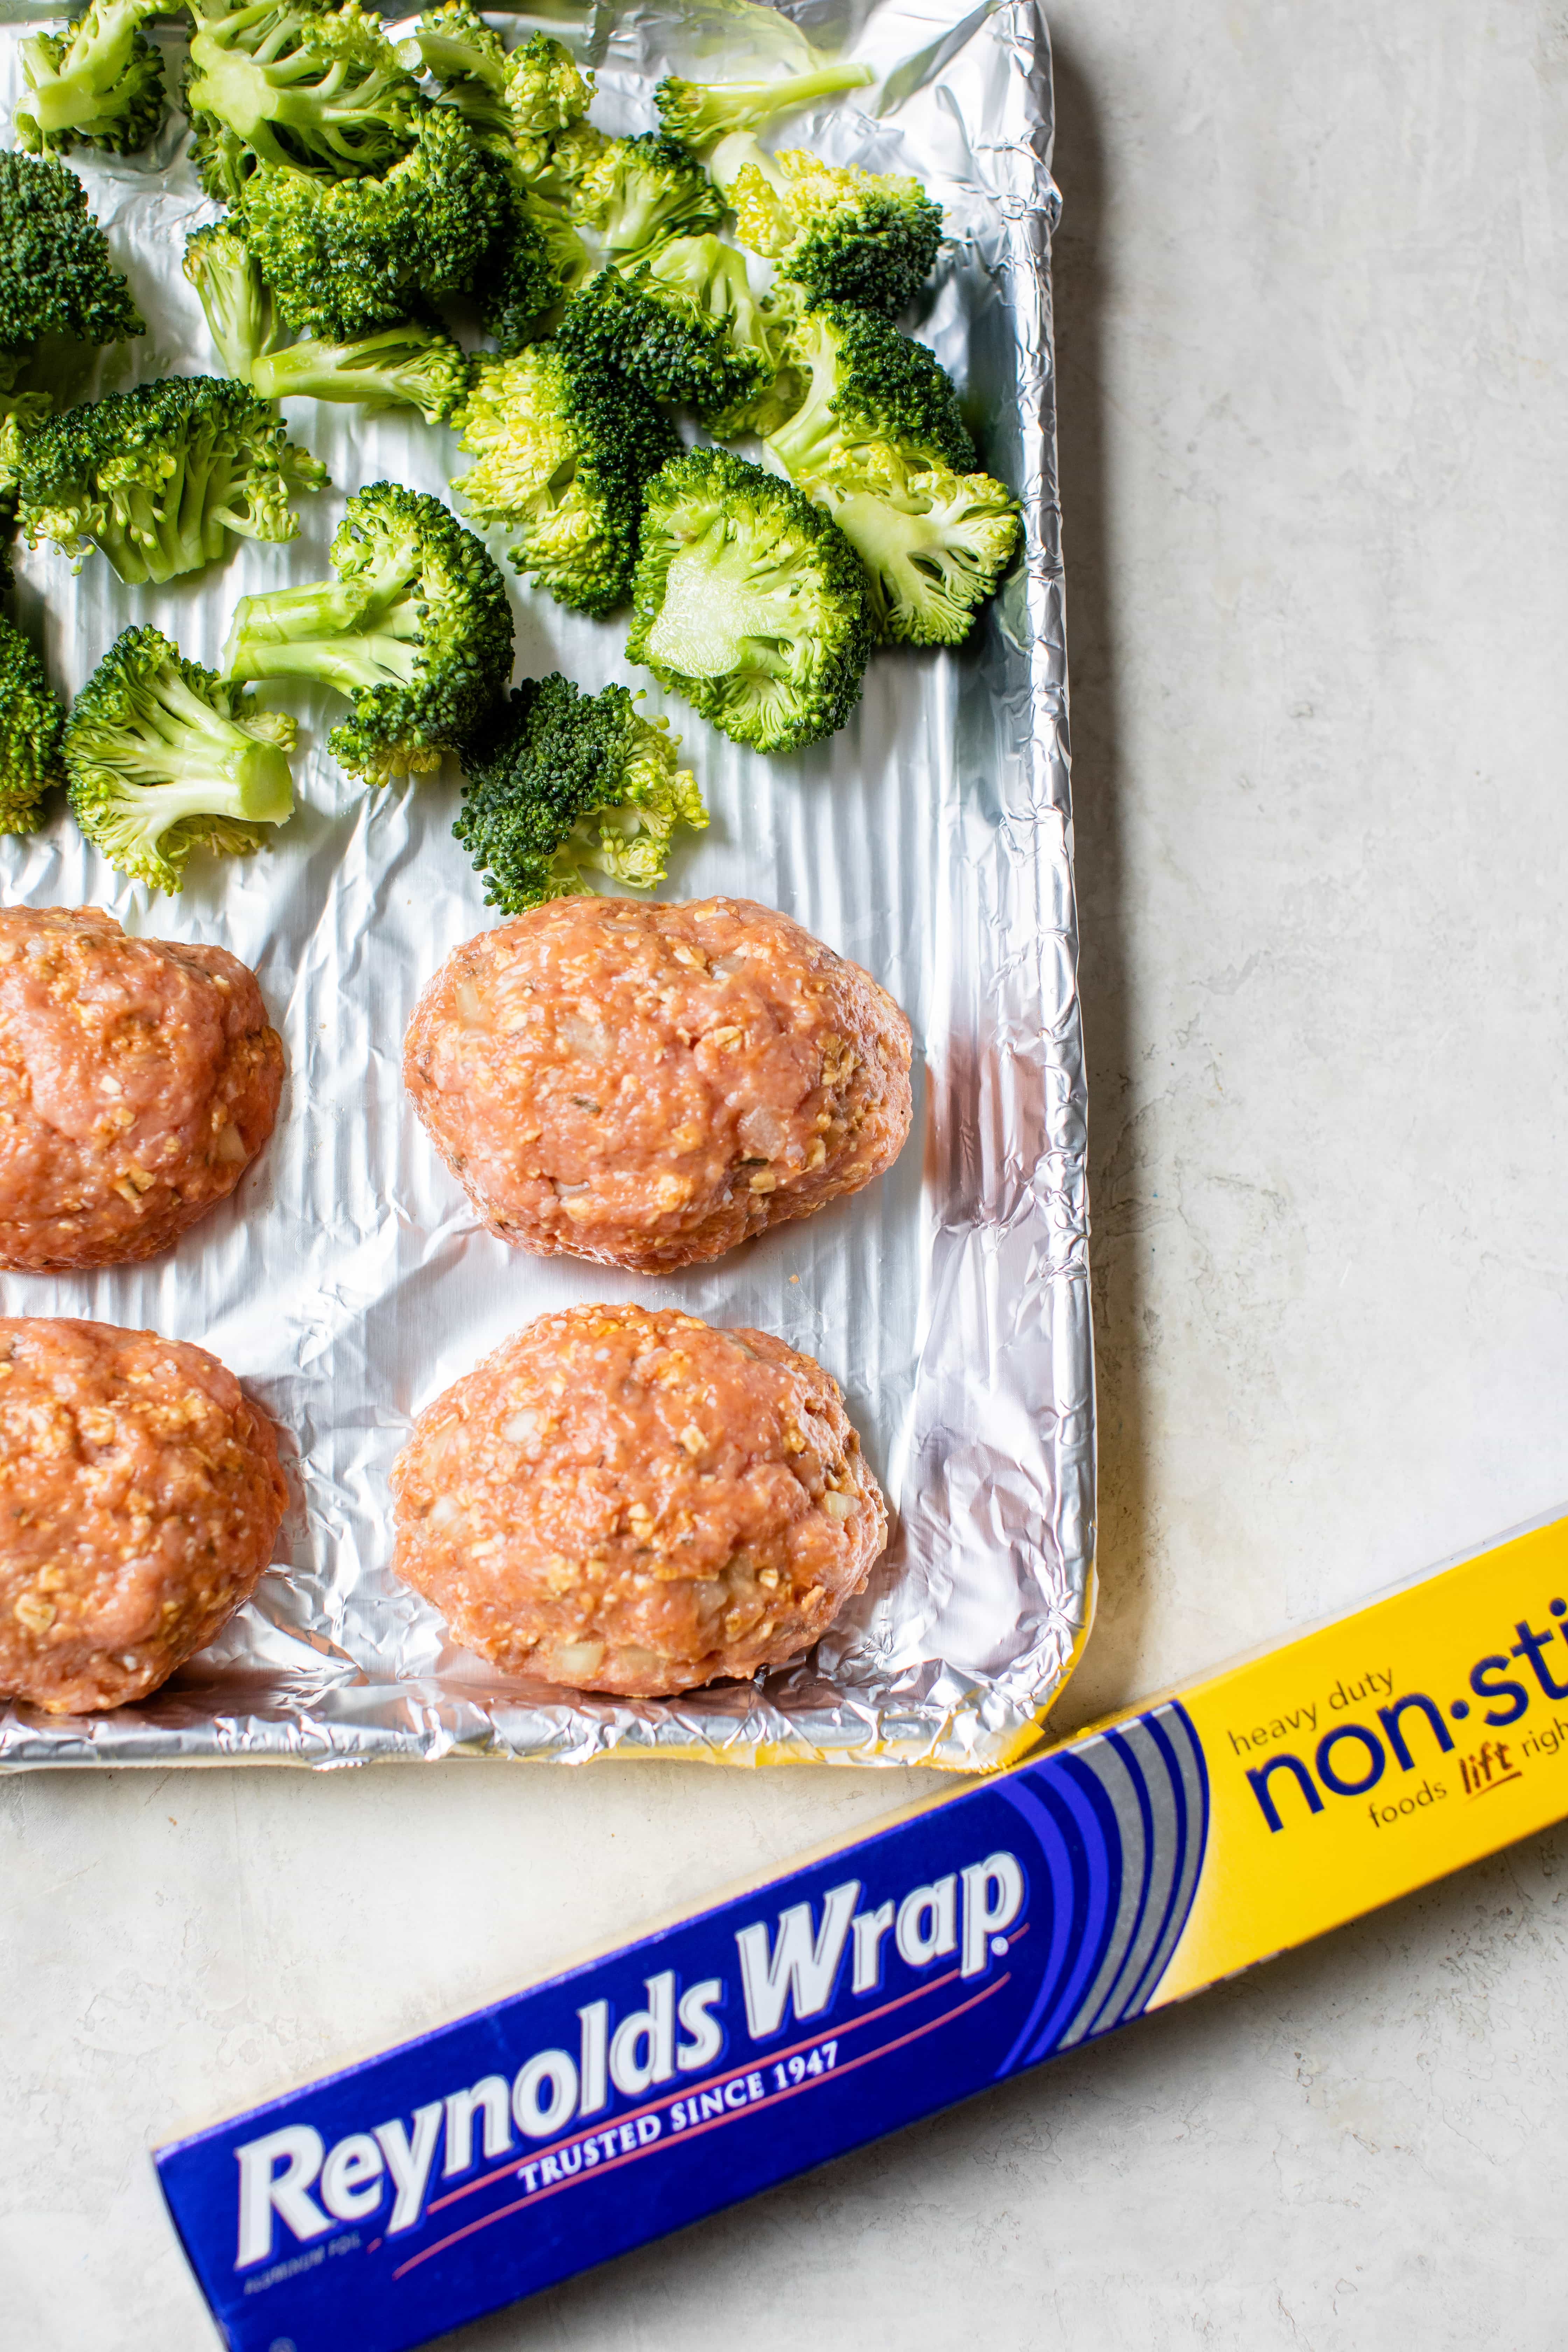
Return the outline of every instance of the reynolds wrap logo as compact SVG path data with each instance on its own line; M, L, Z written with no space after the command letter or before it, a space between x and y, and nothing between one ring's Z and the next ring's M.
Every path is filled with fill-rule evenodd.
M1245 1776L1271 1833L1324 1812L1325 1798L1365 1800L1374 1826L1392 1827L1458 1794L1471 1800L1519 1779L1533 1758L1552 1756L1568 1738L1568 1724L1561 1718L1508 1742L1489 1736L1519 1724L1542 1697L1557 1704L1568 1698L1568 1601L1554 1597L1546 1612L1553 1622L1540 1630L1522 1619L1513 1626L1513 1643L1479 1658L1469 1670L1465 1692L1445 1701L1419 1690L1394 1696L1394 1668L1371 1666L1337 1681L1326 1695L1305 1698L1264 1724L1231 1729L1226 1734L1236 1756L1268 1750L1266 1760L1247 1767ZM1479 1743L1468 1723L1473 1714L1483 1729ZM1363 1709L1357 1719L1346 1719L1352 1704ZM1457 1741L1449 1724L1465 1726ZM1404 1780L1419 1772L1418 1786Z
M958 1983L984 1979L1026 1902L1026 1874L1013 1853L1001 1851L896 1897L863 1907L861 1882L851 1879L825 1892L819 1916L806 1901L735 1930L738 1984L749 2044L766 2049L762 2063L724 2066L732 1980L718 1974L684 1985L673 1969L646 1978L643 2005L617 2017L608 1999L594 1999L577 2010L575 2044L535 2051L512 2074L492 2073L391 2118L346 2133L329 2147L312 2125L290 2123L239 2146L236 2270L245 2272L344 2227L382 2220L387 2240L410 2232L435 2206L465 2195L464 2178L484 2164L513 2160L526 2203L582 2175L632 2160L659 2140L710 2128L730 2116L815 2086L840 2067L837 2041L808 2040L774 2051L788 2024L826 2016L847 1965L850 1996L868 2002L881 1990L889 1950L917 1973L950 1959ZM581 2131L582 2123L616 2113L620 2101L637 2111ZM279 2271L321 2259L316 2251L277 2265ZM691 2076L677 2098L656 2094ZM563 2143L530 2158L527 2147L549 2141ZM852 2014L837 2030L847 2036L858 2021Z

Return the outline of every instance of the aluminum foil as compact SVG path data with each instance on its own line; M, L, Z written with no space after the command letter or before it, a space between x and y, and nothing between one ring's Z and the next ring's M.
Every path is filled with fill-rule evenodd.
M37 837L0 842L0 885L8 902L108 905L132 932L224 942L257 969L290 1068L276 1136L235 1197L152 1265L77 1276L0 1277L4 1312L85 1316L201 1342L234 1370L287 1433L294 1497L275 1569L222 1637L147 1704L89 1718L0 1712L0 1762L12 1766L489 1757L579 1761L620 1750L751 1763L792 1760L994 1767L1028 1747L1087 1635L1093 1597L1093 1390L1048 267L1053 220L1048 36L1030 0L955 13L938 0L825 0L790 18L724 0L552 15L550 26L599 71L595 119L614 131L650 127L652 81L670 68L727 79L790 67L803 39L868 60L877 84L784 127L781 142L921 176L945 205L950 234L918 328L960 383L990 467L1023 493L1027 553L963 654L879 653L851 725L812 753L764 761L650 689L684 737L713 816L672 866L669 895L745 894L781 908L875 973L909 1010L917 1039L915 1131L896 1170L873 1189L692 1273L657 1280L512 1252L482 1231L410 1113L399 1078L402 1034L419 991L448 950L496 919L452 832L456 777L367 793L343 777L324 745L342 703L311 689L262 688L301 719L300 812L273 846L248 861L196 860L177 900L124 883L82 842L63 809ZM896 1513L893 1542L865 1593L795 1667L659 1703L595 1698L508 1677L453 1645L434 1610L392 1574L388 1470L417 1411L538 1312L591 1298L637 1299L774 1331L836 1373ZM291 430L329 464L334 490L301 501L302 536L287 548L240 545L230 562L161 591L123 588L95 553L78 574L51 549L20 560L16 606L63 688L78 688L121 625L145 619L212 664L239 594L322 575L345 494L386 475L443 495L459 461L452 438L405 412L377 416L291 402ZM216 365L180 259L187 227L208 217L175 117L148 156L74 158L151 328L100 362L91 390ZM577 618L514 582L519 675L560 668L584 684L651 682L623 661L624 628ZM0 36L5 121L21 89L16 31Z

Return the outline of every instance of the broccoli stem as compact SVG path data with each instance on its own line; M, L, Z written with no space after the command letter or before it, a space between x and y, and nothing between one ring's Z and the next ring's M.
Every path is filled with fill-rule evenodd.
M701 537L682 549L669 562L660 611L647 636L648 653L661 665L693 677L720 677L738 670L782 672L784 664L770 662L767 650L791 634L787 605L776 590L759 592L744 578L751 562L721 516Z
M140 23L153 9L133 0L100 8L92 32L78 27L58 67L37 39L23 44L24 58L31 54L42 70L29 110L41 133L57 134L97 121L107 97L128 68Z
M420 643L418 616L410 605L395 606L361 634L373 600L362 583L351 589L333 583L320 583L240 600L221 660L224 677L246 682L300 677L351 693L382 684L409 685L415 675Z
M184 817L219 815L251 823L283 824L293 812L292 782L288 757L278 744L261 740L217 713L170 671L154 681L145 720L127 740L155 794L149 805L149 834L154 840Z
M344 344L320 338L302 341L279 352L257 355L248 373L254 388L266 399L303 397L363 405L368 409L403 404L427 410L432 390L424 378L429 363L429 343L400 325Z

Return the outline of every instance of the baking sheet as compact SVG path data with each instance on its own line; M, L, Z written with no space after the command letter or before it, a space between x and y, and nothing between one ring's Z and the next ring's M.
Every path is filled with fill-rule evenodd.
M962 654L879 653L850 726L815 751L767 761L731 744L623 660L624 625L574 617L512 578L519 676L559 667L591 688L619 677L668 711L704 789L713 824L673 859L666 896L747 895L781 908L876 974L909 1011L916 1035L914 1134L895 1171L869 1191L693 1272L656 1279L512 1252L481 1230L407 1108L399 1076L402 1033L422 985L452 946L497 919L451 831L457 777L364 793L324 749L342 701L316 689L262 688L261 699L300 716L299 814L274 847L247 861L194 860L180 898L155 898L111 873L60 811L37 837L0 841L0 887L6 903L105 905L139 934L222 941L256 968L289 1063L278 1133L237 1194L153 1265L63 1276L0 1276L2 1311L91 1317L201 1342L230 1366L282 1425L294 1496L275 1569L220 1639L146 1705L79 1719L0 1708L3 1766L473 1758L576 1760L624 1751L750 1763L792 1760L994 1767L1026 1749L1087 1636L1093 1600L1094 1445L1084 1139L1048 275L1050 86L1047 26L1029 0L957 12L914 0L831 0L787 17L730 4L509 16L513 38L544 22L599 73L595 121L614 131L650 128L652 81L670 68L728 79L791 68L801 37L871 63L877 84L783 125L776 142L921 176L946 206L948 236L917 328L959 382L989 467L1023 494L1027 552ZM594 1698L507 1676L451 1644L435 1611L392 1575L388 1471L415 1412L534 1314L591 1298L638 1300L776 1332L836 1373L895 1514L890 1550L827 1637L796 1667L659 1702ZM345 495L385 475L445 496L457 444L414 416L288 403L291 432L328 463L334 489L300 502L302 533L160 590L125 589L96 553L77 576L53 549L20 555L16 608L62 688L74 691L128 621L151 621L210 666L238 595L321 575ZM94 389L217 366L180 261L187 227L215 215L183 156L178 116L144 157L72 156L150 325L147 336L103 357ZM0 37L5 122L22 88L16 31Z

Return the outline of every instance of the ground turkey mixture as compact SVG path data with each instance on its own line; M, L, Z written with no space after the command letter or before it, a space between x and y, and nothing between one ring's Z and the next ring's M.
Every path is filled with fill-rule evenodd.
M510 1671L599 1692L658 1696L794 1659L821 1635L886 1548L888 1514L834 1381L816 1363L761 1331L715 1329L687 1315L628 1306L579 1307L535 1320L426 1409L394 1470L399 1573L440 1609L458 1641Z
M422 1121L489 1228L505 1240L542 1254L564 1253L653 1273L714 1258L770 1224L802 1216L879 1177L897 1157L910 1127L910 1031L902 1011L873 980L783 915L742 898L647 906L588 895L555 900L471 940L452 954L426 992L406 1035L405 1079Z
M0 908L0 1266L21 1270L76 1269L147 1258L163 1251L207 1210L230 1193L273 1129L284 1072L281 1042L269 1024L254 974L224 948L130 938L101 910Z
M287 1498L273 1426L223 1365L203 1349L145 1332L76 1319L0 1318L0 1697L19 1697L57 1714L111 1707L144 1697L212 1638L253 1590L269 1561Z

